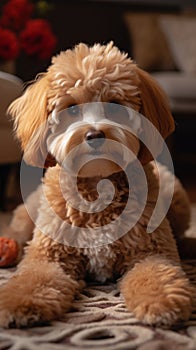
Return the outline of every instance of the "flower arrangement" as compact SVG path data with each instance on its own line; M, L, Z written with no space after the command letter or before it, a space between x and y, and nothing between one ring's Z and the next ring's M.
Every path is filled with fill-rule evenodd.
M48 21L42 18L35 18L37 6L29 0L8 0L2 7L0 22L0 60L1 62L15 59L23 52L30 56L43 60L49 58L54 51L57 40Z

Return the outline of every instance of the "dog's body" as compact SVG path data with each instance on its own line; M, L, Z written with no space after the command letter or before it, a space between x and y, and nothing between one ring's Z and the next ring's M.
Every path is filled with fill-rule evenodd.
M164 138L174 129L173 121L163 94L147 74L143 72L129 59L110 44L106 46L95 45L91 48L81 44L72 51L68 51L57 56L46 74L28 89L23 96L12 104L10 111L15 116L17 133L25 153L25 158L30 164L48 167L41 187L28 199L29 207L32 211L30 217L23 204L17 209L10 227L12 237L18 226L18 240L22 244L30 237L35 223L33 238L26 249L25 257L20 264L14 277L0 289L0 325L7 326L12 323L19 326L62 317L63 313L70 308L75 295L86 280L91 279L101 282L121 277L120 288L128 308L141 320L150 324L170 324L189 317L191 310L192 288L181 267L177 247L173 235L182 237L188 225L189 215L189 207L186 195L178 181L175 182L174 194L168 214L150 234L146 231L155 207L160 187L159 173L169 185L174 177L165 167L156 165L152 160L152 155L136 134L144 131L141 124L135 123L137 132L133 133L118 121L108 121L105 116L95 121L90 113L94 113L97 119L103 111L95 104L89 114L88 103L113 102L129 107L142 114L154 124ZM97 185L103 178L113 183L114 195L112 202L107 189L107 183L102 183L103 202L110 205L97 209ZM72 118L78 115L78 104L84 104L83 121ZM90 210L85 212L80 205L81 198L88 200ZM115 162L116 153L129 171L128 179L119 159L120 165ZM171 190L169 186L163 191L163 207L167 200ZM74 161L63 162L69 152L73 152ZM133 159L127 161L126 150L131 149ZM41 124L49 120L49 128L43 131ZM65 115L66 119L63 133L61 127L61 122ZM148 135L153 143L157 136ZM108 160L105 154L110 152L112 156ZM64 116L61 111L71 108ZM74 189L77 182L78 194ZM123 146L118 149L116 142ZM142 180L145 174L146 183ZM129 199L131 204L126 208ZM141 206L141 214L137 216ZM146 198L146 184L148 189Z

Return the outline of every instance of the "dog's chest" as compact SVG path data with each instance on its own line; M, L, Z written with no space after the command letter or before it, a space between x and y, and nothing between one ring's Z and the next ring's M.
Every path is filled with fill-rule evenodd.
M87 275L94 280L98 281L99 282L104 282L108 279L112 279L114 270L114 264L116 259L116 255L114 250L111 245L104 245L106 246L91 248L85 248L83 252L84 255L88 257L88 262L86 268Z

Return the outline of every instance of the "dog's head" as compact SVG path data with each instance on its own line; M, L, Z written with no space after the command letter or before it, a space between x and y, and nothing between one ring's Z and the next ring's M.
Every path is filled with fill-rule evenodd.
M25 159L30 165L50 167L58 163L72 170L76 168L81 176L92 176L97 175L106 176L120 170L118 159L123 159L126 167L128 160L126 154L126 149L130 150L145 165L154 157L149 149L156 149L156 155L161 152L160 142L156 144L157 140L154 131L144 127L144 119L152 123L164 139L174 130L174 124L165 95L149 74L138 68L136 64L110 42L107 46L97 44L91 47L84 44L77 45L74 49L62 52L52 59L52 63L46 73L40 74L35 82L27 88L23 96L13 102L9 110L15 121L16 134L21 142L24 153ZM143 140L147 140L148 148ZM140 113L145 117L140 119Z

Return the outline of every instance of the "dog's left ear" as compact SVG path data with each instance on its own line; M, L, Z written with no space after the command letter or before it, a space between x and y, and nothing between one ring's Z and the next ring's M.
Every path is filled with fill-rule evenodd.
M175 125L170 109L168 99L164 92L155 80L148 73L137 67L135 67L140 83L139 87L140 91L141 104L140 113L146 117L155 127L159 133L154 133L153 129L149 128L148 127L146 131L144 126L143 131L142 139L146 140L145 145L142 141L139 156L140 161L143 165L154 159L154 156L161 153L162 147L160 139L164 140L174 131ZM150 150L153 151L153 156L150 151ZM159 134L163 137L159 138Z
M31 165L41 167L45 167L54 166L56 163L54 158L47 152L46 141L47 136L49 131L48 128L48 124L47 120L48 116L47 106L49 86L49 80L47 74L49 73L45 73L36 80L25 90L24 94L13 102L9 107L8 112L13 119L15 128L16 135L19 140L21 144L22 149L24 152L24 158L27 163Z

